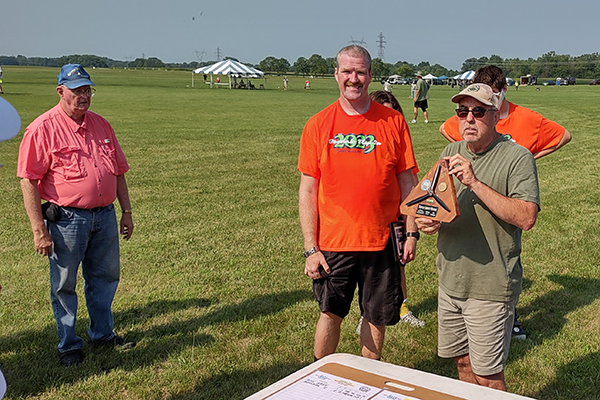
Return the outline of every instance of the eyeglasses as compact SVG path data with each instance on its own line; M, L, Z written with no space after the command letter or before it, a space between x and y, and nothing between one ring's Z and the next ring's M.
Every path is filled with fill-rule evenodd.
M495 109L487 109L480 107L475 107L473 108L459 108L455 110L458 117L461 118L467 118L467 117L470 111L471 112L475 118L479 119L484 117L486 112L489 111L498 111Z
M85 89L81 88L76 88L78 89L69 89L72 93L79 97L85 96L89 97L93 97L95 95L96 89L94 88L89 88Z

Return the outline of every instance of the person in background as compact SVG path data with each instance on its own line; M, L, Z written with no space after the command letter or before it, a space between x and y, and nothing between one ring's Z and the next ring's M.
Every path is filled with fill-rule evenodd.
M407 303L408 298L406 282L405 265L406 264L400 263L400 271L401 283L404 299L400 311L401 321L417 327L424 327L425 322L416 317L409 309ZM381 91L375 91L370 93L369 97L373 100L389 108L391 108L399 112L404 116L401 106L395 96L389 92ZM416 167L413 171L413 176L415 181L415 185L418 184L418 180L417 176L418 170ZM359 331L357 327L357 332Z
M413 95L414 107L414 115L413 120L410 122L415 124L418 116L418 108L422 109L424 117L424 122L428 124L428 111L427 113L429 95L428 94L430 86L422 77L423 73L419 70L416 74L417 79L414 96Z
M359 303L364 320L361 332L361 353L365 358L380 359L386 326L398 324L402 293L399 279L399 269L393 252L389 224L398 220L400 203L414 187L413 169L416 165L408 127L403 117L397 112L369 99L368 87L372 79L371 56L365 48L357 45L349 45L340 50L336 58L335 76L340 92L338 100L311 118L306 124L301 137L298 169L301 173L299 196L299 213L304 242L305 274L313 280L313 291L321 312L315 333L314 356L316 360L335 352L340 338L342 321L349 312L355 291L358 285ZM417 236L413 217L406 217L407 235L402 260L405 264L415 258Z
M83 361L83 341L76 333L76 321L78 302L76 290L77 273L80 263L85 284L84 290L90 323L88 333L90 339L95 345L129 348L136 344L115 334L111 307L120 278L119 231L125 240L129 240L133 232L132 212L125 175L129 167L111 126L103 117L88 110L95 90L89 75L80 64L66 64L59 71L57 92L60 98L58 105L38 117L26 129L20 146L17 174L20 178L25 207L32 227L35 251L49 258L51 298L59 341L58 348L61 363L66 366L78 365ZM117 198L123 213L118 227L113 203ZM42 207L41 200L47 201Z

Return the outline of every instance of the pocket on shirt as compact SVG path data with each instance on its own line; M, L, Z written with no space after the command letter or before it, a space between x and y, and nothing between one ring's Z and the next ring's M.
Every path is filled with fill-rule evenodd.
M62 175L66 181L72 181L82 179L87 176L87 172L84 167L81 158L81 149L73 146L68 146L53 151L53 161L52 168Z
M104 165L107 169L112 175L117 175L117 169L116 150L110 146L104 144L99 146L101 159Z

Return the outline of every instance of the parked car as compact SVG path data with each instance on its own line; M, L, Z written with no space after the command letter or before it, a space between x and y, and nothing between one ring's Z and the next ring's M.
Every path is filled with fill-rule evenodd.
M511 78L507 77L506 80L506 85L509 86L513 86L515 85L515 81Z
M382 84L387 81L389 83L393 85L405 85L409 83L408 79L401 77L395 76L391 76L386 78L382 78L381 81Z
M591 83L588 84L593 85L600 85L600 78L596 78L598 79L595 79L589 82Z
M556 82L553 80L548 80L544 81L543 85L546 86L552 85L556 85Z
M576 83L576 78L572 77L567 77L565 78L561 78L560 83L561 87L563 85L575 85Z

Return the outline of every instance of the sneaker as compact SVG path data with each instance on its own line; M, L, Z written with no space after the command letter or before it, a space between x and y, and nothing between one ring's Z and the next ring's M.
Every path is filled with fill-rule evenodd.
M410 120L410 123L416 123L417 122L414 118L411 122Z
M526 340L526 333L522 326L520 322L515 317L515 319L512 332L512 338L519 340Z
M401 316L401 321L407 323L409 323L411 326L422 327L426 324L425 321L423 321L414 316L414 315L410 310L409 312L402 317Z
M428 120L425 120L424 123L428 123Z
M363 318L362 315L357 326L356 330L356 334L359 335L361 334L362 325L363 321Z
M84 357L82 349L74 349L76 350L71 350L60 354L60 361L62 365L67 367L79 365L83 361Z
M136 346L136 342L135 341L127 340L124 338L120 336L115 335L110 339L103 342L95 343L100 346L113 347L118 347L124 350L127 350L132 348Z

